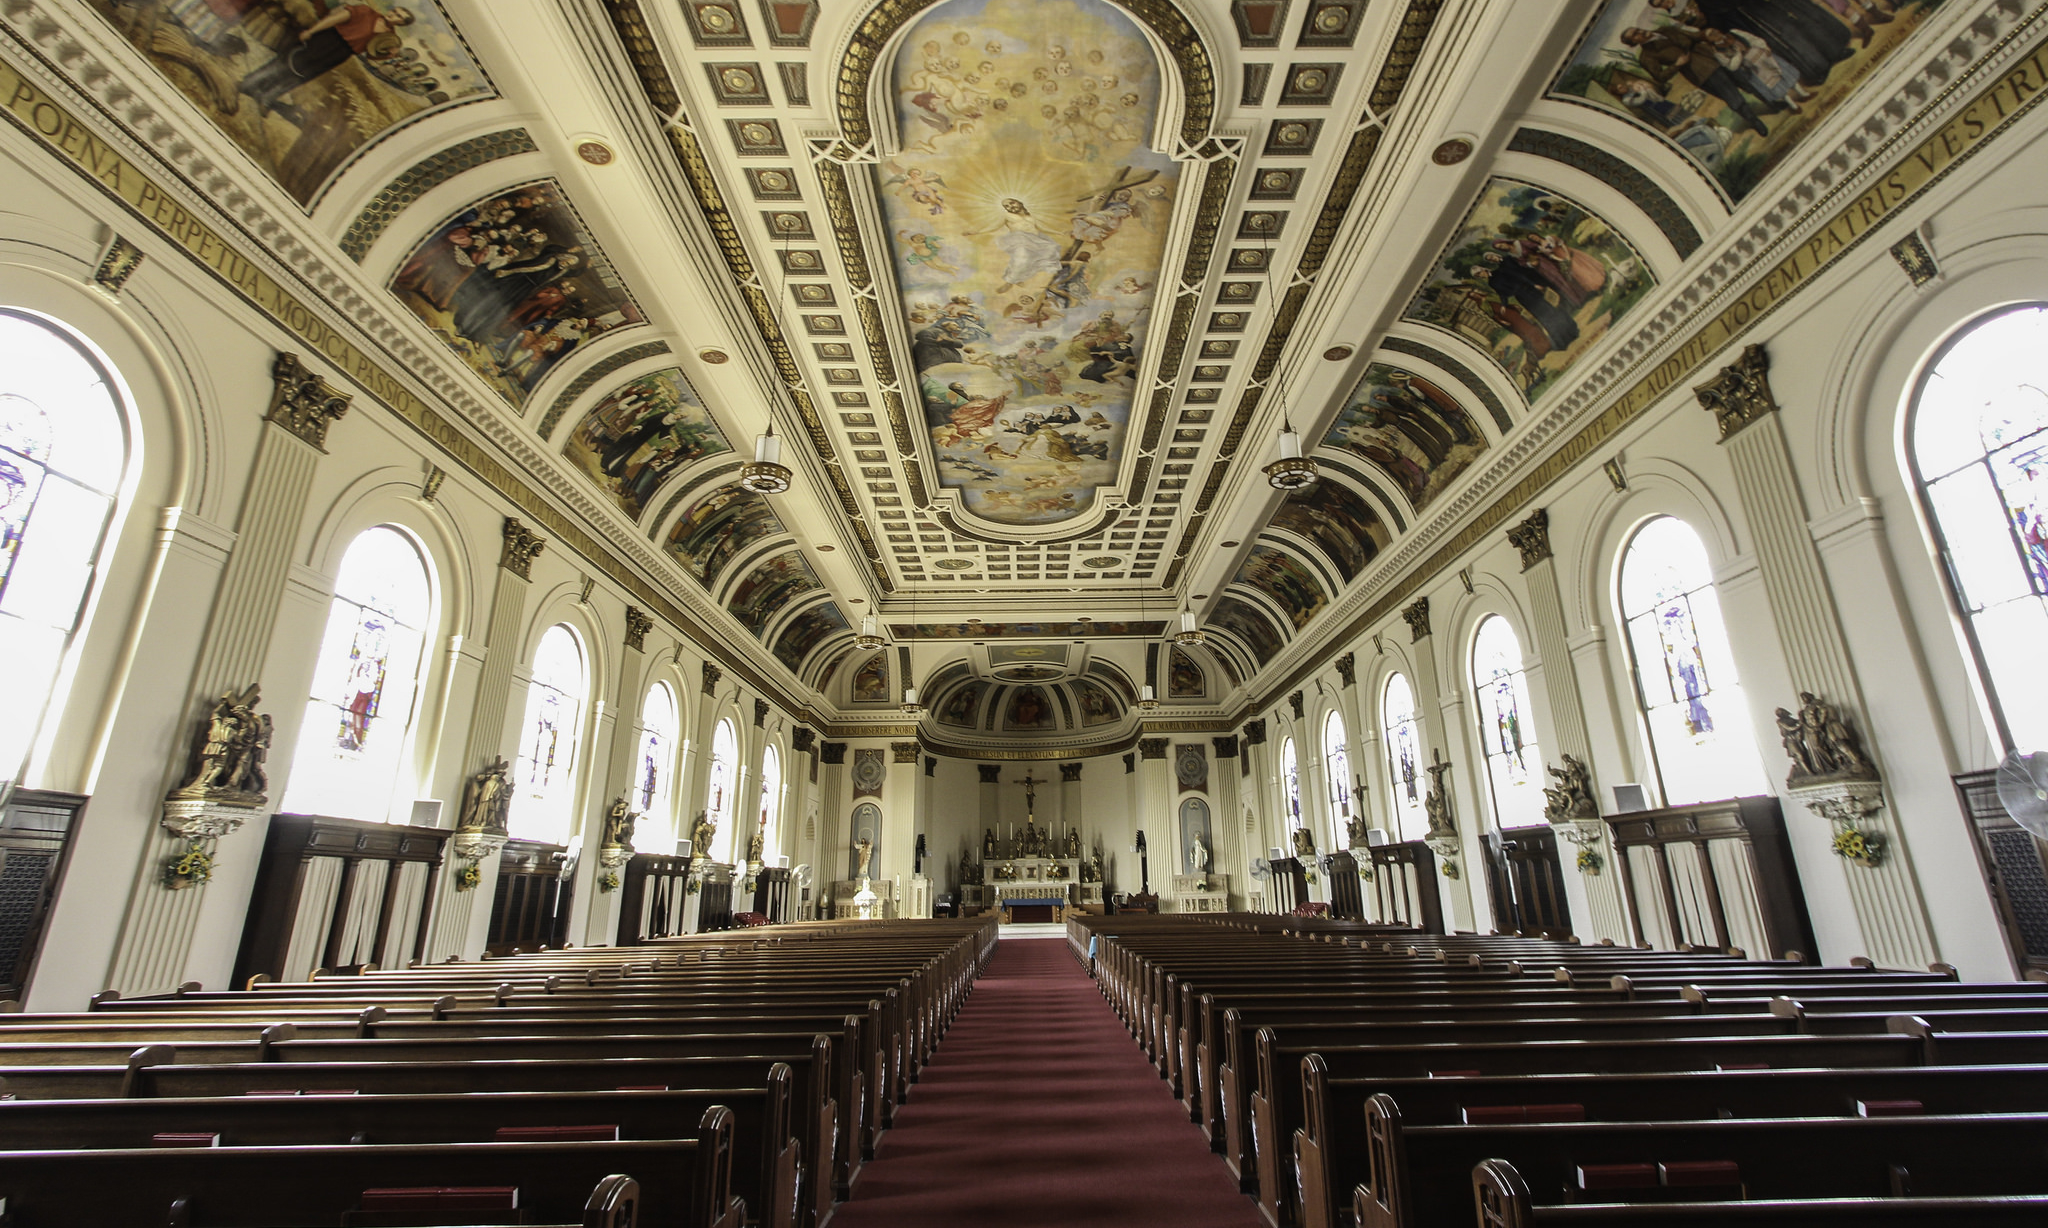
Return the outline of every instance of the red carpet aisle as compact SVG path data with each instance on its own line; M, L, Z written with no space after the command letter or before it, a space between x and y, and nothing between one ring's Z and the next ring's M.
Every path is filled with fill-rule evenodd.
M1063 939L1004 940L859 1182L852 1199L837 1210L833 1228L960 1228L999 1224L1007 1228L1145 1228L1260 1228L1260 1217L1118 1021Z

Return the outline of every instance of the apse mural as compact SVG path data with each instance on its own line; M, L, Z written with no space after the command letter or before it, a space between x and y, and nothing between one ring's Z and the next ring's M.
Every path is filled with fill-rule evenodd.
M494 93L491 86L436 0L411 0L405 5L347 3L330 5L310 0L89 0L92 7L299 204L309 207L340 167L382 135L429 111Z
M1218 600L1209 620L1216 627L1235 636L1261 666L1280 650L1281 636L1269 620L1253 607L1237 598L1226 596Z
M888 654L884 651L874 653L861 663L851 678L852 698L854 702L887 702L890 698Z
M1265 545L1255 545L1231 582L1249 585L1271 598L1286 612L1295 629L1302 629L1327 603L1327 597L1321 585L1307 567L1290 555Z
M670 475L704 457L731 451L731 446L704 410L680 369L672 368L634 379L603 399L581 420L564 443L563 454L612 496L627 516L637 519L658 487Z
M1121 717L1121 709L1114 696L1103 685L1084 679L1078 679L1070 686L1079 707L1080 723L1084 728L1115 722Z
M778 638L773 650L778 660L794 673L808 654L829 636L837 632L849 630L848 620L834 603L826 602L801 612L791 619Z
M1057 728L1057 720L1050 697L1044 690L1034 686L1017 688L1009 697L1005 726L1009 731L1027 731L1052 730Z
M644 321L638 307L553 180L525 184L475 204L442 223L410 256L393 277L390 289L410 311L441 336L450 349L514 406L521 406L544 377L585 342L617 328Z
M1206 691L1205 680L1200 668L1190 655L1176 645L1169 651L1167 695L1169 699L1190 698L1202 698Z
M1353 389L1325 439L1326 445L1345 449L1379 467L1400 486L1418 512L1447 487L1488 445L1471 418L1451 395L1427 379L1384 364L1373 363Z
M716 490L686 509L669 533L664 549L698 580L709 588L732 557L753 543L784 532L784 527L763 498L734 484Z
M1731 199L1740 201L1912 34L1942 0L1610 0L1593 22L1551 93L1621 114L1666 136L1719 183Z
M1486 350L1532 402L1655 285L1654 275L1631 246L1603 220L1555 192L1498 177L1488 183L1403 317L1444 328Z
M977 714L988 684L981 681L973 681L961 686L946 697L936 710L936 718L940 723L956 727L975 728Z
M893 77L903 149L877 166L876 179L913 342L912 355L943 485L961 490L966 509L996 522L1050 524L1084 512L1115 474L1134 396L1179 175L1175 162L1149 144L1160 88L1158 65L1142 33L1125 14L1101 0L952 0L933 9L905 36Z
M727 601L727 608L752 635L760 638L768 622L794 597L822 589L822 585L799 552L793 550L768 558L755 566L735 587Z
M1319 547L1347 584L1393 539L1385 521L1360 496L1342 484L1327 478L1290 494L1273 515L1270 524L1306 537Z

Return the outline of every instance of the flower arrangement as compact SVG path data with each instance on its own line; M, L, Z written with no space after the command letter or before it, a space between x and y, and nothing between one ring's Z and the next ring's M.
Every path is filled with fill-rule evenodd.
M182 854L173 855L167 858L164 865L164 883L169 889L178 890L204 884L210 880L214 867L214 858L194 841Z
M701 880L693 875L687 881L686 893L691 895L698 894L701 890Z
M1583 874L1598 876L1604 867L1604 858L1597 850L1589 846L1582 846L1577 853L1576 862L1577 867Z
M1304 869L1303 874L1305 882L1312 885L1320 882L1318 872L1314 869Z
M1359 877L1363 882L1370 882L1375 881L1375 872L1370 862L1359 863L1357 868Z
M456 873L454 881L455 890L463 892L475 889L480 883L482 875L478 863L471 862Z
M597 884L599 891L608 893L618 890L621 882L619 874L615 871L608 870L598 875Z
M1457 863L1446 859L1442 864L1442 872L1445 877L1452 880L1460 879L1460 871Z
M1831 843L1832 851L1837 855L1867 867L1874 867L1881 861L1884 853L1884 837L1879 833L1863 831L1852 826L1845 825L1837 830Z

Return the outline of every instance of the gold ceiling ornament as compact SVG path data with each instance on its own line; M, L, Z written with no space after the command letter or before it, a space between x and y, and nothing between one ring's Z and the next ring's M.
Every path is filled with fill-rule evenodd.
M604 142L596 139L586 139L579 142L576 147L576 153L580 159L593 166L607 166L615 161L616 155L612 148Z
M774 435L772 422L767 431L757 438L755 460L741 467L738 484L745 489L758 494L780 494L790 489L793 475L790 468L780 463L781 440Z
M1446 167L1456 165L1466 160L1474 151L1474 145L1471 140L1461 137L1446 139L1436 147L1432 153L1432 161L1437 165Z

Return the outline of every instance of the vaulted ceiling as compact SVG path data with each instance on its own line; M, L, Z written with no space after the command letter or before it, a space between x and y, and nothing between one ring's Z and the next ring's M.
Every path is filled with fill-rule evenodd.
M670 589L707 633L744 646L761 671L829 714L891 706L906 680L927 686L935 735L967 745L1035 734L1066 744L1136 736L1135 689L1148 681L1189 719L1227 716L1271 674L1300 663L1395 575L1397 547L1446 535L1477 489L1515 472L1528 438L1587 406L1586 388L1637 317L1739 229L1783 164L1814 158L1883 96L1896 50L1966 16L1932 3L1446 3L1441 0L423 0L402 10L298 0L72 0L62 21L202 128L226 175L282 218L275 240L313 250L445 370L435 382L566 507ZM1266 481L1284 425L1300 431L1321 478L1284 495ZM735 484L771 425L795 486L763 497ZM1211 642L1186 654L1161 641L1182 608L1196 611ZM878 654L851 648L868 612L895 643Z

